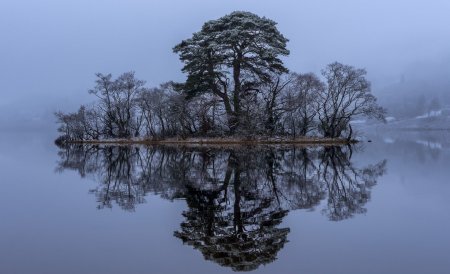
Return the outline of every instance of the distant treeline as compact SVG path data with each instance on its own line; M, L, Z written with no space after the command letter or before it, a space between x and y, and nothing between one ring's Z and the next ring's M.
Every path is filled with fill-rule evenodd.
M352 138L353 132L350 121L356 117L364 116L383 120L385 111L377 105L366 76L366 71L338 63L332 63L322 70L322 78L310 73L304 74L290 73L279 57L289 55L286 45L288 40L278 31L274 21L246 12L234 12L229 15L205 23L201 30L173 48L185 65L183 70L188 76L184 83L168 82L156 88L145 87L145 81L136 79L133 72L126 72L114 80L111 75L97 74L96 86L89 92L97 97L98 101L88 106L83 106L75 113L56 113L61 135L58 141L85 140L143 137L151 139L226 136L240 136L251 137L257 135L298 137L312 135L330 138Z

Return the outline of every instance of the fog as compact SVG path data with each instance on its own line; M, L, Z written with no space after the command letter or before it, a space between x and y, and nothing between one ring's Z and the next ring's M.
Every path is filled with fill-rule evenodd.
M374 91L381 103L390 104L407 98L415 98L421 94L429 95L435 93L445 106L450 100L446 95L450 90L449 74L450 70L450 0L421 1L403 0L392 1L384 0L375 1L353 0L290 1L234 0L223 1L209 0L173 0L161 1L139 0L95 0L61 1L1 0L0 5L0 126L4 128L32 128L53 127L52 113L57 110L74 111L81 103L88 103L95 99L86 92L93 84L96 72L119 74L126 71L134 70L139 78L146 80L151 87L169 80L183 81L184 77L180 70L182 65L172 47L198 30L205 21L218 18L235 10L245 10L270 18L279 23L278 28L290 40L288 47L292 54L284 61L291 71L319 73L321 68L334 61L338 61L367 69Z

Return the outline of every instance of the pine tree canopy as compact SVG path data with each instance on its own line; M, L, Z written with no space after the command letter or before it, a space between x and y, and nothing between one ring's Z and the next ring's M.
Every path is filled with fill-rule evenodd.
M232 91L238 98L240 92L251 90L257 84L269 81L271 74L280 74L288 71L279 57L289 55L286 45L288 41L278 30L274 21L248 12L237 11L216 20L212 20L205 23L200 31L193 34L191 38L184 40L173 48L174 52L179 54L180 60L184 62L183 72L187 74L187 79L184 87L186 92L192 96L200 92L212 92L222 96L226 95L228 91Z

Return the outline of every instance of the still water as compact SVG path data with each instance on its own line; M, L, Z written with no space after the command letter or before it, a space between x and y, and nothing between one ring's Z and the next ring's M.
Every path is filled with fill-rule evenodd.
M56 147L45 134L5 134L0 137L0 163L2 195L0 202L0 273L228 273L246 271L253 273L450 273L450 146L448 133L442 132L424 134L407 132L371 136L373 142L350 147L211 147L78 146Z

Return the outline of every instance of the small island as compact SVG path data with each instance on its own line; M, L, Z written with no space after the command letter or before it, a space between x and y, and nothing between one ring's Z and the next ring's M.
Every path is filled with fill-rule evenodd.
M282 62L290 53L287 47L288 40L278 31L276 22L249 12L237 11L218 19L206 22L200 30L174 47L173 50L184 64L182 71L188 76L183 83L168 82L152 88L145 86L145 81L136 79L134 72L126 72L114 79L111 74L97 74L95 86L88 92L96 97L97 101L89 105L83 105L74 113L56 112L60 135L54 142L59 145L70 143L157 144L269 144L337 145L356 142L351 124L352 120L363 117L385 120L385 110L378 105L364 70L336 62L330 64L321 71L321 77L311 73L292 73Z

